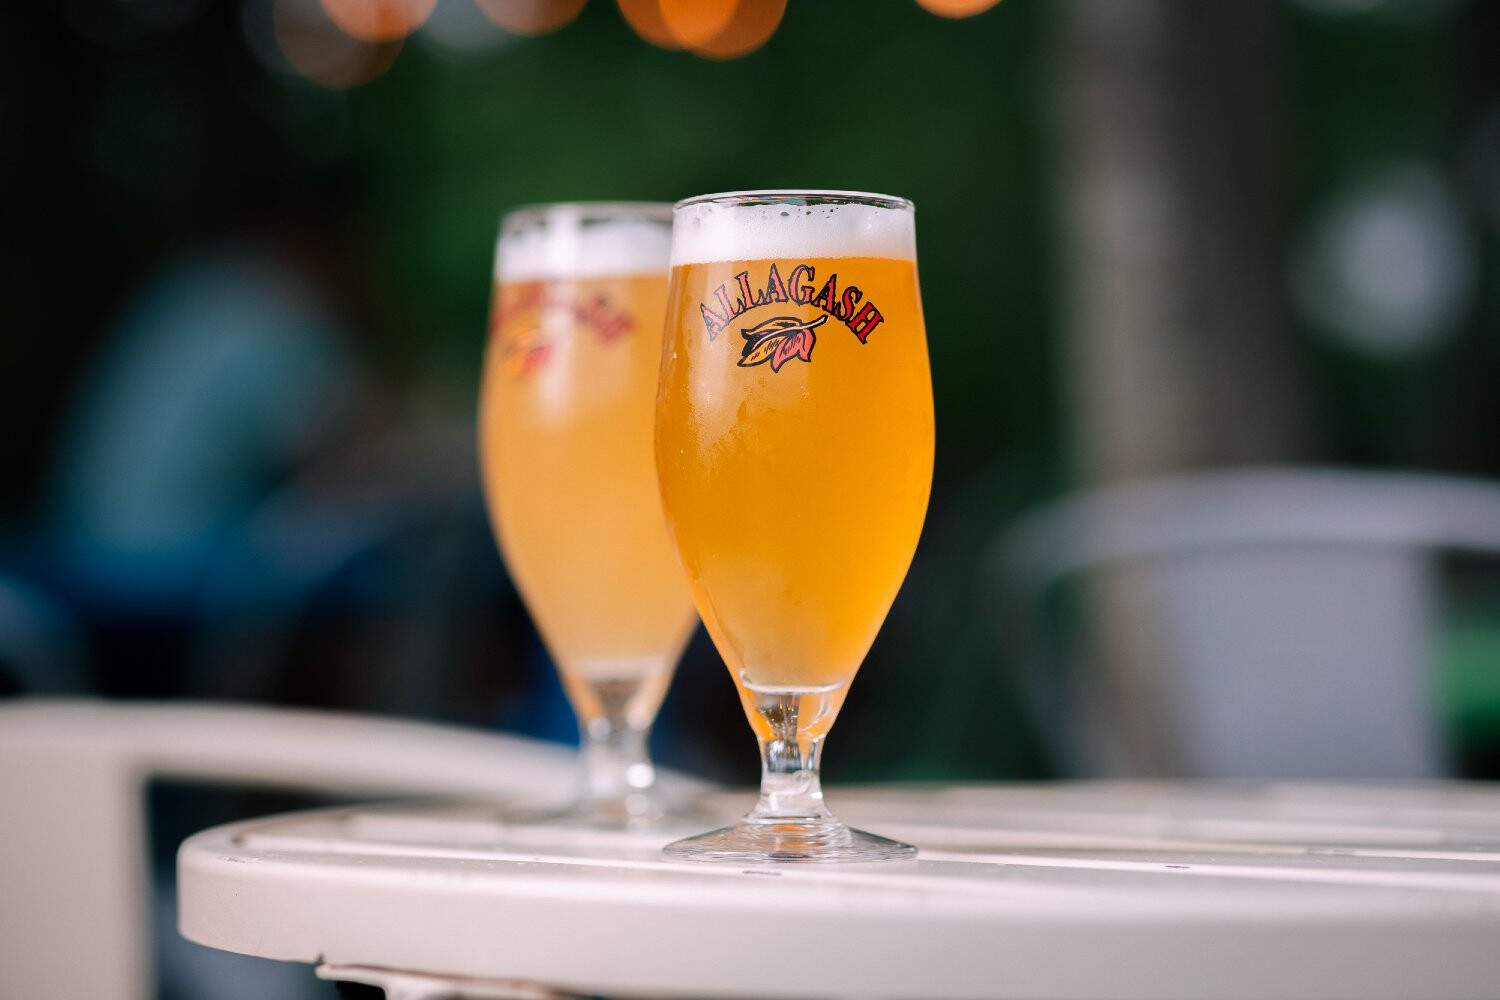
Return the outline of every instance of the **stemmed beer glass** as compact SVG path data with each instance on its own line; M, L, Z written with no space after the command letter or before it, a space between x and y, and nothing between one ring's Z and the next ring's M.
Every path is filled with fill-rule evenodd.
M649 824L664 812L645 742L695 618L691 600L663 524L652 451L653 409L666 295L671 208L652 204L572 204L521 209L503 218L496 253L495 284L479 411L480 464L486 501L507 566L557 667L582 729L582 781L575 803L559 812L534 818L588 827L626 828Z
M678 203L674 211L671 282L656 412L656 460L665 515L701 616L735 682L762 751L762 790L756 807L733 827L670 844L669 857L731 861L865 861L911 857L915 848L846 827L826 809L818 780L821 745L908 569L925 516L931 481L934 423L928 359L916 271L912 204L902 199L854 193L765 191L703 196Z

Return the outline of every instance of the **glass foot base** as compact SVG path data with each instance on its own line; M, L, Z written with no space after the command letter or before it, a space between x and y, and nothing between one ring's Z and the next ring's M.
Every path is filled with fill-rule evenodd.
M908 860L916 857L917 849L910 845L851 828L836 819L828 818L755 820L746 817L734 826L677 841L666 846L662 851L668 859L731 863L826 863Z

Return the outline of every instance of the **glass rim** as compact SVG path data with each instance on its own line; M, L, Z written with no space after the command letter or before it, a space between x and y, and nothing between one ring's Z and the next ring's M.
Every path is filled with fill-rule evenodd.
M914 202L902 197L868 192L829 189L759 189L705 194L681 200L672 205L674 212L691 207L710 204L734 207L751 207L785 205L806 206L833 205L857 205L892 210L914 212Z
M563 201L552 203L527 203L502 212L499 218L498 227L502 233L508 229L541 223L559 214L572 214L581 221L637 221L670 223L674 206L669 202L641 201Z

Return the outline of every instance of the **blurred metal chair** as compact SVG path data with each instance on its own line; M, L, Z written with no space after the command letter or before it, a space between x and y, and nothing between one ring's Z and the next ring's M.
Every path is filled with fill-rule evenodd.
M377 797L454 795L497 799L552 796L574 779L575 751L537 741L427 724L300 711L207 705L24 700L0 704L0 803L5 804L0 856L0 996L36 1000L143 1000L154 995L150 951L151 928L143 792L147 780L163 778Z
M1440 556L1456 552L1500 553L1500 485L1432 476L1306 469L1263 469L1209 473L1130 484L1069 498L1024 518L996 541L987 559L1002 605L1003 644L1053 758L1064 772L1080 775L1321 778L1423 778L1449 773L1447 753L1434 698L1433 665L1441 602ZM1064 582L1082 583L1094 627L1103 616L1106 647L1093 655L1047 634L1042 610ZM1100 588L1114 588L1113 599L1100 600Z

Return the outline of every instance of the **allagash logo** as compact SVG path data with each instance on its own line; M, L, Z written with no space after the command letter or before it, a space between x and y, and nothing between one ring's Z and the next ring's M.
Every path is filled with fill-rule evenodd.
M805 362L810 362L815 339L812 329L827 321L828 316L820 316L809 322L795 317L781 316L769 319L752 328L744 329L740 332L746 341L738 365L742 367L751 367L769 362L773 372L779 372L782 365L793 357L799 357Z
M600 342L608 344L633 332L636 324L632 315L614 304L606 294L582 295L563 283L535 281L501 286L496 296L490 322L490 335L498 339L501 361L507 374L515 379L527 377L547 363L554 351L554 338L559 330L574 329L591 331Z
M840 293L837 273L831 274L821 286L817 286L815 268L807 264L796 264L784 281L775 263L770 265L764 288L751 286L748 269L735 275L732 281L719 285L710 301L700 302L700 311L711 342L743 314L771 304L809 305L828 314L810 320L790 315L777 315L740 330L745 341L738 366L751 367L769 363L773 372L779 372L785 363L795 357L809 363L816 338L813 330L832 317L844 323L863 344L884 318L878 309L856 285L846 285Z

